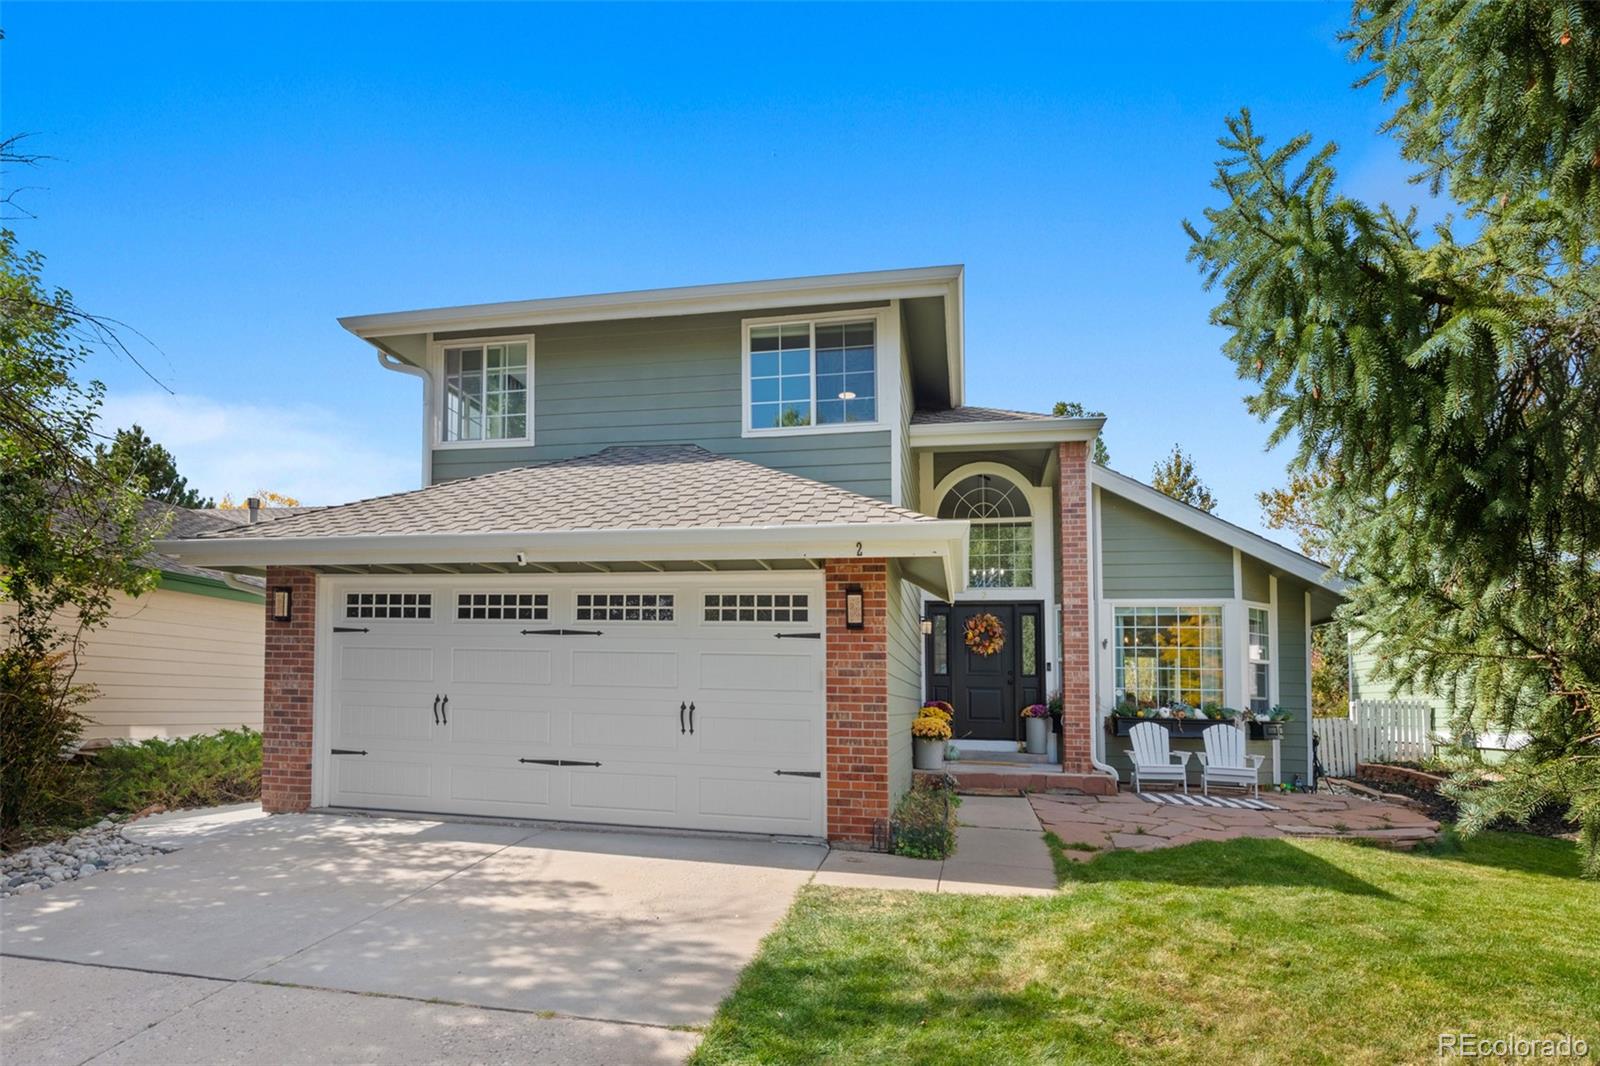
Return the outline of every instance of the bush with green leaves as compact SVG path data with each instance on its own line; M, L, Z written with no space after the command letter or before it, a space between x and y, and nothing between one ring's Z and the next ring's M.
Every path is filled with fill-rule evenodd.
M947 780L935 782L920 780L902 797L892 816L891 850L897 854L922 859L944 859L955 850L956 809L960 801L951 783Z
M94 773L98 781L97 802L104 812L136 812L156 805L172 809L251 801L260 797L262 735L246 728L175 739L154 738L135 743L117 744L100 750L94 757Z
M64 654L42 657L14 647L0 648L0 843L10 848L27 840L26 828L76 824L86 819L91 807L91 783L68 755L84 725L77 708L86 698L81 688L73 685L70 662Z

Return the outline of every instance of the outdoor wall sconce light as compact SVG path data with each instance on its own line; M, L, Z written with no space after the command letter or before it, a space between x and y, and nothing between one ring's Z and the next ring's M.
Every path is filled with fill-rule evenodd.
M281 586L274 587L271 594L272 598L271 617L274 622L281 622L285 623L291 621L292 591L290 587Z
M923 635L932 635L934 626L932 619L925 615L919 619L920 631Z
M845 616L846 628L852 630L859 630L864 628L864 594L860 585L848 585L845 590Z

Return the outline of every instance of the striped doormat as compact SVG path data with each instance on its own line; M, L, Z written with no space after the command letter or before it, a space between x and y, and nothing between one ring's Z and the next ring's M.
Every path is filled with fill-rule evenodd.
M1134 794L1151 803L1159 805L1186 806L1262 810L1281 810L1281 808L1264 801L1248 798L1227 798L1189 795L1178 793L1147 793L1139 792Z

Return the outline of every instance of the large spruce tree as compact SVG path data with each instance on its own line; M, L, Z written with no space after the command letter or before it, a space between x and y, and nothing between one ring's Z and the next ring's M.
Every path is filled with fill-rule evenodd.
M1600 7L1538 0L1368 0L1357 5L1348 37L1354 58L1397 104L1389 125L1419 176L1456 199L1468 222L1419 232L1414 215L1360 202L1339 192L1332 144L1313 149L1309 135L1270 149L1244 112L1228 121L1216 180L1220 202L1187 228L1207 285L1223 295L1212 320L1231 332L1224 351L1255 388L1249 407L1273 426L1271 441L1296 440L1298 472L1327 474L1327 497L1340 519L1331 550L1359 583L1344 617L1377 642L1380 677L1451 698L1459 726L1527 732L1533 739L1491 778L1465 771L1453 782L1467 832L1554 806L1579 823L1587 875L1600 874L1600 309Z

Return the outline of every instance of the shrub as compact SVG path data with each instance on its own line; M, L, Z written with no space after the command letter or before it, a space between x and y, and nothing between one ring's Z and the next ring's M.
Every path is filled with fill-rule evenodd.
M953 852L955 843L956 809L960 802L947 778L940 782L919 781L902 797L891 819L891 850L896 854L925 859L943 859Z
M262 735L247 728L177 739L150 739L137 743L119 744L100 750L95 759L99 788L98 800L103 810L133 813L155 805L173 808L204 806L248 801L260 797Z
M77 709L89 696L87 688L73 685L69 656L62 654L40 656L24 647L10 647L0 652L0 842L9 847L21 842L35 828L82 820L90 810L89 782L82 766L68 759L85 723Z

